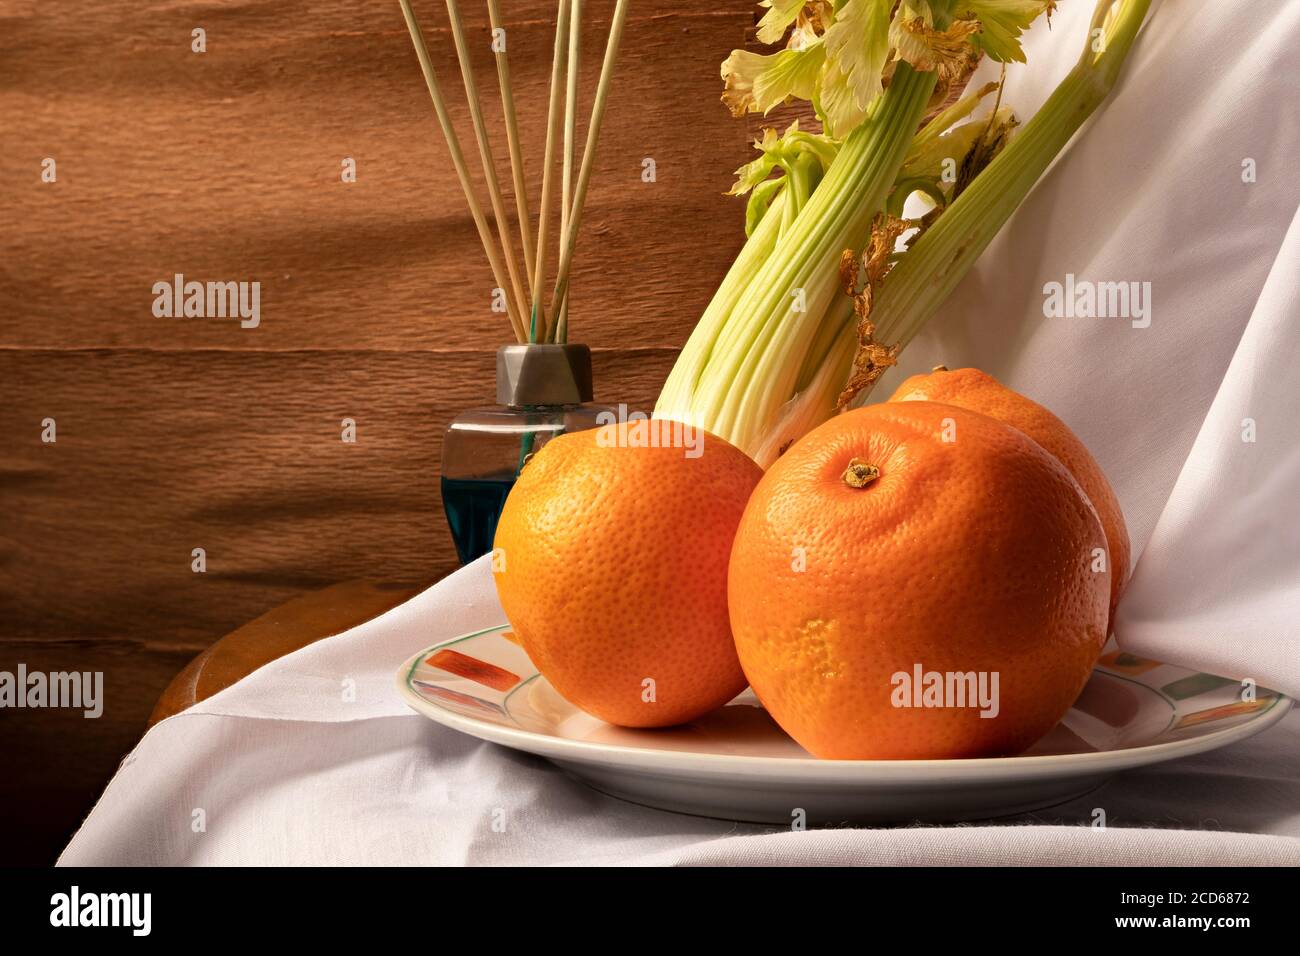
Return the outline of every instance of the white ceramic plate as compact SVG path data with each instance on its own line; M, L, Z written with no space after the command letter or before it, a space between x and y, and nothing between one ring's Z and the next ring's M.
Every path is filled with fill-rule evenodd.
M810 823L864 823L982 819L1049 806L1085 794L1119 771L1214 749L1255 734L1279 721L1291 707L1292 699L1261 687L1253 701L1242 701L1238 682L1112 651L1104 655L1077 702L1053 731L1022 756L992 759L892 761L839 761L814 759L779 728L748 690L719 711L691 724L662 730L630 730L611 726L576 709L558 695L513 639L508 624L444 641L406 661L396 677L400 695L416 712L471 736L545 757L598 790L636 803L669 810L726 819L787 825L801 809Z

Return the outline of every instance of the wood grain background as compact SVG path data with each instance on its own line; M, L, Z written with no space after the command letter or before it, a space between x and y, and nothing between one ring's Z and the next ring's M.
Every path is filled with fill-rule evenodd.
M107 709L98 721L65 711L0 711L1 862L50 862L140 732L157 695L191 656L239 624L304 591L355 578L417 585L448 573L456 565L437 490L441 428L459 410L493 400L493 350L509 338L505 318L490 311L492 279L452 172L396 1L5 0L0 7L0 115L4 116L0 245L0 670L103 670ZM718 62L753 36L754 5L662 0L633 6L597 163L572 290L571 337L594 348L597 400L648 407L687 334L742 239L743 205L722 195L754 132L719 105ZM539 171L554 11L551 0L503 0L521 127L534 183ZM234 320L153 317L153 284L180 271L189 279L261 282L261 326L245 330ZM441 2L415 2L469 151L473 142ZM483 3L463 3L482 91L496 91ZM590 0L585 39L590 93L613 0ZM507 154L495 98L487 98L499 160ZM357 444L340 441L341 418L357 420ZM206 548L208 573L191 572L191 549ZM57 420L57 444L41 443L42 419ZM207 52L191 52L191 30L206 30ZM658 182L641 182L643 158L655 159ZM341 162L356 159L357 182L341 182ZM57 182L41 182L41 163L56 160Z

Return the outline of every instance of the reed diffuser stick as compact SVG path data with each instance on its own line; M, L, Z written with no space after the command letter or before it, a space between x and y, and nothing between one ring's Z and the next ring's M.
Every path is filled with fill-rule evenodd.
M544 304L542 300L542 285L545 281L547 245L549 226L555 143L559 118L559 101L562 90L561 79L565 64L565 41L568 31L570 0L559 0L552 69L550 96L544 154L536 264L529 329L529 341L545 341L546 320Z
M560 263L551 304L563 303L567 297L570 269L587 190L593 171L597 142L626 17L628 0L618 0L613 17L587 132L587 138L573 201L573 206L562 242ZM562 341L560 334L567 335L567 330L556 327L553 339Z
M521 311L526 312L528 308L528 298L524 293L514 252L509 223L474 78L459 11L456 0L445 0L459 63L493 212L511 285Z
M564 147L560 236L566 235L572 207L572 186L574 153L576 138L577 97L581 50L581 32L582 0L572 0L567 70L568 74L565 108ZM557 313L556 328L567 327L567 292L564 300L553 304L553 308Z
M511 165L517 215L520 231L524 262L529 289L533 286L535 264L531 238L532 234L528 209L524 170L507 50L505 44L496 55L496 62ZM505 37L498 0L487 0L490 23L494 37L499 29Z
M482 210L472 188L461 147L449 117L420 27L408 0L399 0L418 60L468 206L473 218L497 285L504 290L507 286L500 256ZM508 294L506 298L507 313L518 342L527 342L527 335L520 313L511 303Z

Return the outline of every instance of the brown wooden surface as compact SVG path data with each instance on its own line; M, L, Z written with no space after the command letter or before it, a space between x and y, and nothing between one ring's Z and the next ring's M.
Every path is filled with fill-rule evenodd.
M0 712L0 803L6 823L0 861L49 862L142 729L156 696L187 661L229 630L303 593L357 577L409 586L441 576L456 564L436 491L441 427L460 409L492 400L492 350L506 338L504 318L489 311L492 280L448 162L396 2L250 0L198 6L139 0L61 3L9 0L0 7L0 180L0 493L0 670L104 670L107 705L99 721L64 711ZM742 237L743 204L722 197L753 133L718 105L717 63L752 31L754 6L663 0L633 6L594 178L572 291L572 337L594 347L597 399L647 407ZM554 10L543 0L503 0L523 136L536 180ZM262 282L261 327L243 330L233 320L154 318L152 284L179 271L189 279ZM440 2L416 0L468 150L474 149ZM494 90L483 4L464 3L485 97ZM588 3L587 60L593 74L611 3ZM58 444L39 441L44 417L57 419ZM341 418L357 420L357 444L340 442ZM342 158L356 158L358 182L340 182ZM207 53L190 52L190 31L207 30ZM641 182L642 158L656 159L658 182ZM190 571L194 547L207 549L207 573ZM58 182L41 182L43 158L57 160ZM504 158L496 100L486 109Z
M230 686L265 664L317 641L337 634L378 616L414 596L420 589L380 585L366 581L352 581L338 584L294 599L270 611L218 640L196 657L173 679L155 705L149 719L149 726L178 713Z

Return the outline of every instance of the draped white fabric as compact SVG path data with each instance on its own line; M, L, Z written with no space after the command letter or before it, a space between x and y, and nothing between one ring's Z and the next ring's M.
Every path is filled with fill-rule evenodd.
M1300 36L1300 4L1268 0L1243 8L1210 0L1165 0L1154 13L1111 100L1051 170L880 390L935 364L979 366L1051 408L1079 434L1109 474L1124 507L1138 562L1116 629L1125 650L1300 694L1300 328L1300 184L1293 167L1300 148L1294 85ZM998 825L793 833L681 816L625 804L591 791L540 760L467 738L408 712L393 690L395 667L437 637L500 621L487 567L480 561L378 619L274 662L229 689L152 729L129 757L63 856L63 864L953 863L1164 864L1300 863L1300 712L1235 747L1121 775L1081 801ZM1077 55L1093 4L1066 0L1049 29L1036 24L1027 40L1031 68L1011 70L1005 99L1026 116L1038 107ZM1104 318L1047 316L1044 287L1052 283L1137 282L1150 312ZM1088 827L1097 806L1107 809L1108 830ZM356 681L356 701L343 701L339 681ZM492 827L504 810L505 833Z

